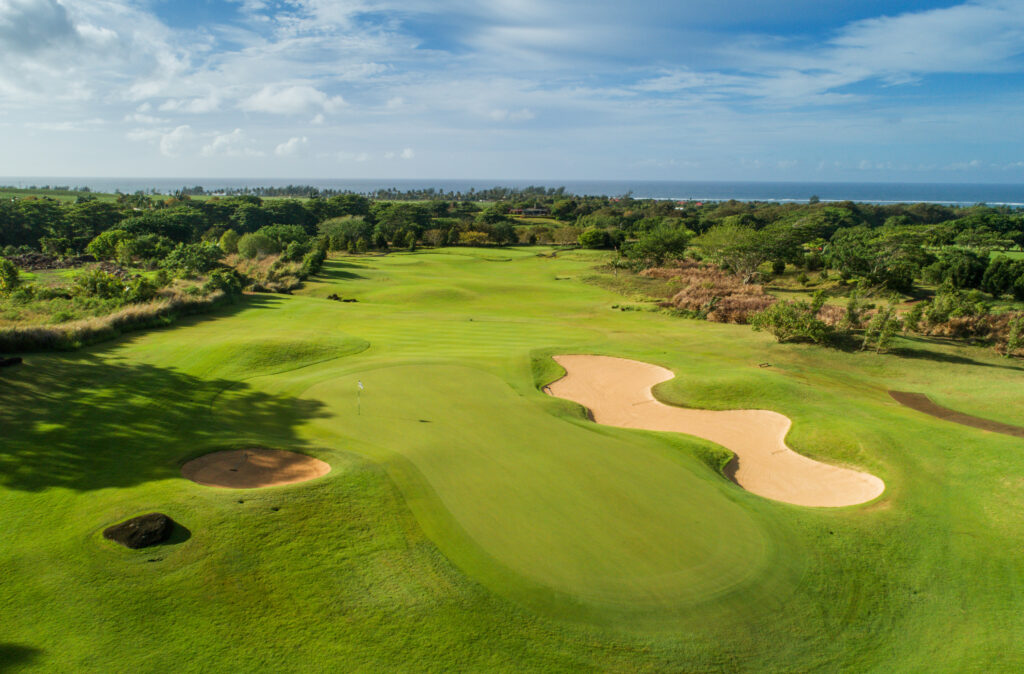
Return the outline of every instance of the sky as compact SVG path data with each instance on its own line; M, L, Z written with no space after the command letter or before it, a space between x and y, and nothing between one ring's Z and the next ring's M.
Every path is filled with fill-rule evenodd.
M0 0L0 176L317 178L707 180L1014 183L1024 181L1024 0L949 2L881 0L630 0Z

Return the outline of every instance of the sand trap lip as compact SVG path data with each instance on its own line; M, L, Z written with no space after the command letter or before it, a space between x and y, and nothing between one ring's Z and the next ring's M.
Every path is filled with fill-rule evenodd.
M909 392L889 391L889 395L900 404L941 419L962 425L1016 437L1024 438L1024 427L1012 425L959 412L933 402L926 394Z
M207 486L237 489L259 488L289 484L311 480L326 474L331 470L330 465L316 458L291 451L257 448L213 452L187 462L180 469L184 477L199 484Z
M730 449L737 457L730 467L731 477L741 487L760 496L802 506L837 507L859 504L872 500L884 491L884 482L873 475L814 461L789 449L783 440L791 425L790 419L782 414L765 410L709 411L669 406L656 400L651 392L652 387L675 376L670 370L644 362L612 357L588 355L561 355L553 357L566 371L566 375L544 389L551 395L576 402L588 408L595 423L619 427L684 433L706 439Z

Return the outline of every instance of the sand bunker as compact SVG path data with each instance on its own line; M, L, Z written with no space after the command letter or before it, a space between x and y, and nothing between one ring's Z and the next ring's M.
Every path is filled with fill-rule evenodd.
M672 372L662 367L628 359L587 355L563 355L554 357L568 374L545 389L552 395L576 402L588 408L595 422L618 427L686 433L709 440L730 449L737 456L728 471L738 485L763 497L798 505L835 507L853 505L872 500L884 491L884 482L873 475L818 462L791 451L783 441L792 423L786 416L766 410L711 411L680 408L659 403L651 393L652 386L675 377Z
M293 452L280 450L254 448L211 453L185 463L182 468L182 476L202 485L238 489L267 487L307 481L325 475L331 470L330 465L316 458Z
M1024 438L1024 427L1007 424L955 411L935 403L926 394L907 392L889 391L889 395L901 404L916 410L947 421L984 430L1017 437Z

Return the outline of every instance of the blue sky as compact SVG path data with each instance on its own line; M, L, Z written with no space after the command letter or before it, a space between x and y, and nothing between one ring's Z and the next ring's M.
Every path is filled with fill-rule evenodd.
M968 2L780 0L770 3L735 0L698 1L512 0L0 0L0 175L187 177L595 179L1019 182L1024 178L1024 0L973 0Z

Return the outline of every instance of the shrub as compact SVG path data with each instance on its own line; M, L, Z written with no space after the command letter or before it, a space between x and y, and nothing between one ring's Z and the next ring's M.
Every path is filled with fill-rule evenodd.
M299 274L303 279L319 273L326 258L326 254L321 248L316 248L304 256Z
M5 258L0 257L0 294L5 295L14 291L20 284L19 270L14 264Z
M186 274L193 275L206 272L214 268L224 256L224 252L215 244L207 242L202 242L191 244L179 244L163 260L162 264L165 268L180 270Z
M112 229L101 233L92 240L86 247L86 252L91 255L100 260L111 260L118 256L118 252L119 246L127 240L133 238L128 232L118 229Z
M299 261L309 250L309 245L295 241L288 243L281 257L282 260L287 261Z
M244 280L240 274L233 269L220 268L212 271L203 287L203 292L207 294L217 291L223 291L228 297L235 298L239 297L242 293Z
M786 261L777 259L772 262L772 272L776 275L780 275L784 273L786 266Z
M1021 314L1009 320L1007 336L1004 355L1008 358L1012 356L1015 351L1024 348L1024 314Z
M578 240L581 246L594 249L607 248L610 244L610 239L607 230L592 226L584 230L579 236Z
M238 243L241 236L233 229L227 229L220 238L218 244L222 251L226 254L234 254L238 253Z
M470 246L481 246L486 244L489 238L487 233L478 231L466 231L460 237L460 242L465 245Z
M262 234L256 233L242 235L237 244L238 254L247 259L251 259L261 257L279 252L280 248L277 242Z
M767 330L780 342L809 342L820 344L827 342L832 337L832 329L816 316L824 304L824 295L818 292L812 302L802 301L783 301L777 302L761 312L754 315L750 321L755 330Z
M895 316L892 306L888 306L876 312L869 323L864 335L861 350L865 350L873 345L877 353L888 349L892 339L902 326L900 319Z
M125 282L113 274L97 269L93 269L82 272L76 276L71 287L72 294L82 297L94 297L104 299L115 299L124 297L126 286Z

